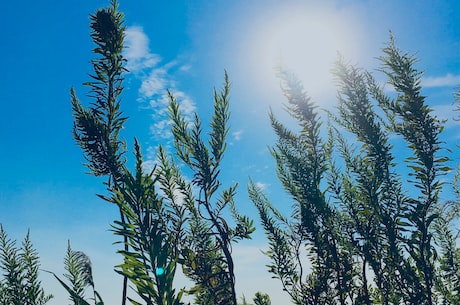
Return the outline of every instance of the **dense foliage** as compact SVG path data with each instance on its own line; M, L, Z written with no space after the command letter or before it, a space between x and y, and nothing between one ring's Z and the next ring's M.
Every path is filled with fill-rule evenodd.
M20 247L17 245L15 240L11 240L7 235L0 223L0 270L1 274L0 279L0 304L5 305L45 305L53 296L45 293L38 278L40 265L38 253L33 246L28 232Z
M459 197L447 202L440 202L439 193L444 185L441 177L450 172L448 151L442 147L440 137L443 127L430 108L421 92L421 72L414 67L416 58L400 51L392 38L383 51L381 70L396 93L387 95L372 74L338 60L334 72L339 88L337 111L329 113L328 128L322 129L322 121L314 105L295 76L283 70L280 71L289 114L299 123L298 132L289 129L270 114L271 123L279 141L270 149L277 165L277 174L282 185L293 200L292 217L283 216L253 182L249 186L249 195L257 208L269 242L270 272L279 279L295 304L459 304L459 252L456 246L457 232L451 227L458 218ZM398 164L395 155L396 148L393 143L405 143L408 153L405 159ZM398 135L404 142L391 141ZM402 156L404 149L400 148L397 155ZM401 163L405 164L407 170L401 169Z
M94 73L90 75L93 80L85 84L91 88L89 96L93 101L89 107L83 107L73 89L71 93L74 122L74 138L82 149L91 173L96 176L108 176L107 187L110 196L98 195L103 199L116 205L120 212L120 220L114 221L113 232L123 238L123 249L119 251L123 258L123 263L117 266L117 272L125 277L122 304L126 301L127 279L135 286L138 297L147 304L181 305L183 292L193 294L198 304L237 304L235 288L234 264L231 252L232 244L242 239L248 239L253 231L252 221L237 212L234 200L237 184L221 190L222 184L219 179L221 162L226 148L226 138L228 131L230 83L226 74L222 92L214 91L214 111L210 125L209 140L204 140L200 118L196 114L192 123L188 122L180 109L180 104L171 93L169 109L176 150L178 158L169 157L161 146L158 151L156 168L146 173L139 143L134 140L135 169L130 171L126 163L126 144L120 137L120 132L126 120L120 109L120 98L123 88L124 59L122 55L124 34L123 15L117 10L117 2L113 0L111 8L99 10L91 17L92 38L97 47L92 51L98 56L93 61ZM176 292L173 286L176 269L179 263L182 267L183 273L196 284L191 290ZM188 182L175 162L181 162L189 167L193 174L192 182ZM222 215L227 208L233 219L233 227ZM130 298L133 303L138 302Z

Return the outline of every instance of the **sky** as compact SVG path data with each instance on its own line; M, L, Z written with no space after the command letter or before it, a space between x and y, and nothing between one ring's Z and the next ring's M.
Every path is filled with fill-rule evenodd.
M418 68L424 71L423 84L427 101L439 118L448 120L443 138L454 151L452 158L458 161L459 125L453 119L453 94L460 83L460 1L343 0L331 1L260 0L244 1L183 1L120 0L120 8L125 14L127 72L122 109L129 118L122 135L131 146L135 135L140 141L147 165L153 164L159 143L173 152L166 111L166 89L171 90L179 101L186 116L198 112L204 123L209 122L213 104L213 89L222 87L224 71L228 72L231 82L231 128L222 173L224 186L239 182L237 207L255 220L258 229L252 240L243 242L234 247L238 296L251 299L256 291L268 292L274 304L287 304L289 299L279 284L266 270L267 260L260 251L268 247L254 208L245 192L249 176L261 187L279 209L289 216L291 203L277 181L273 161L267 149L275 140L268 118L269 108L284 122L292 122L283 110L284 99L275 67L281 65L296 73L311 98L320 108L333 109L337 92L330 72L339 52L348 61L372 72L380 79L378 58L392 30L400 49L416 54ZM69 240L73 249L84 251L92 260L96 287L107 304L120 303L121 279L112 269L121 261L109 226L117 217L116 207L100 200L95 194L104 193L103 180L87 174L82 153L72 138L72 121L69 90L73 86L83 104L88 105L87 89L81 84L88 80L93 45L89 36L89 14L110 3L100 0L0 1L2 35L0 86L0 163L0 222L10 238L21 242L28 230L41 258L41 268L63 274L63 260ZM46 292L56 295L49 305L65 304L68 296L49 274L41 273L41 279ZM180 276L177 286L188 285Z

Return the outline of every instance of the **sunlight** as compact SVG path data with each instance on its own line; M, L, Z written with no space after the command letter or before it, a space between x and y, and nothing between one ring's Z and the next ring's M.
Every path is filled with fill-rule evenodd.
M279 81L276 77L275 67L282 66L294 72L300 78L309 94L316 100L321 99L323 104L324 100L335 96L335 91L331 74L332 65L337 58L339 53L352 62L356 62L361 52L360 37L362 35L351 14L333 8L303 7L281 7L276 11L266 12L256 19L248 35L248 40L250 55L250 61L249 66L254 78L259 79L258 84L265 90L273 88L279 92Z

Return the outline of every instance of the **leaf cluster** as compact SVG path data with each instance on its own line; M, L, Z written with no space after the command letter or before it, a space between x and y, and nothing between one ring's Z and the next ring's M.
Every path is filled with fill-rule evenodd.
M288 102L286 109L299 123L299 132L290 130L275 118L274 114L270 112L270 120L279 142L270 150L277 164L277 174L281 183L293 200L293 213L289 220L270 204L252 182L249 186L249 196L256 206L269 239L269 250L266 254L272 259L269 269L281 282L295 304L345 304L348 288L351 284L353 270L349 261L350 255L349 246L338 230L342 216L336 209L327 202L322 187L322 179L328 167L327 160L329 153L328 143L324 143L320 137L321 124L314 105L307 96L300 82L289 72L280 69L279 74L283 81L283 90ZM304 254L312 259L314 274L307 275Z
M74 305L91 305L85 296L85 290L90 287L92 289L94 296L92 299L95 305L105 305L100 295L95 289L92 273L92 267L90 259L84 252L72 250L69 240L65 258L64 259L64 267L66 271L64 275L68 282L68 284L64 281L53 272L49 271L46 271L54 276L55 278L68 293L70 299Z
M53 296L45 293L38 278L40 265L38 253L33 247L30 238L29 231L20 247L17 246L15 240L11 240L7 235L2 225L0 223L0 271L2 271L2 275L0 278L0 304L9 305L45 305Z
M111 7L100 9L90 16L91 37L96 45L93 51L97 57L92 60L94 72L90 76L92 81L85 83L90 89L89 97L93 99L92 107L84 108L77 97L74 89L71 90L71 101L74 120L73 134L77 144L81 147L88 162L87 166L95 176L111 176L115 181L119 179L124 161L125 143L119 140L119 134L126 119L120 111L120 96L123 90L123 74L126 70L123 65L125 61L122 55L125 28L122 14L118 9L118 2L114 0Z
M169 110L177 155L183 163L192 170L193 176L191 184L185 183L185 179L181 178L177 186L185 198L184 202L189 216L187 233L184 239L182 254L184 261L183 272L197 284L189 291L196 296L196 302L200 304L236 304L234 265L231 253L232 243L249 238L254 229L252 220L245 216L238 213L234 201L237 184L221 191L219 197L214 196L222 185L219 179L221 161L226 148L226 139L228 132L230 82L225 72L224 85L220 92L214 91L214 111L210 125L209 139L204 141L202 125L199 116L195 114L193 122L188 122L180 110L180 105L173 95L169 92L170 101ZM229 225L223 214L227 206L235 224L233 227ZM192 188L196 190L193 195Z
M115 270L124 277L124 283L122 303L126 300L126 289L128 280L133 284L139 297L148 304L181 304L182 290L176 294L173 284L177 264L182 264L184 273L197 284L189 292L195 294L197 302L201 304L236 304L234 265L231 253L232 243L249 238L254 229L252 220L238 213L234 201L237 184L222 190L219 178L221 163L226 147L226 138L228 134L230 82L227 75L221 92L214 91L214 111L210 125L209 140L204 140L200 118L196 113L191 126L181 112L179 103L169 91L169 110L177 155L182 163L188 166L194 173L190 183L180 171L175 159L168 156L161 145L157 155L157 166L148 174L144 173L143 159L139 142L134 142L135 170L129 170L126 165L126 146L119 133L127 119L120 110L124 65L125 61L122 56L124 32L123 14L119 12L117 1L112 1L111 7L99 10L91 16L91 36L96 46L93 51L97 57L92 61L94 72L90 74L91 80L85 84L90 87L89 97L94 100L89 107L83 107L72 88L71 98L74 121L74 138L83 151L91 173L96 176L107 176L108 195L98 195L103 199L116 205L120 212L120 220L114 221L113 232L122 237L123 250L118 251L123 257L123 262ZM233 225L229 225L223 213L226 209L232 217Z
M139 144L135 140L135 151L136 167L134 175L127 171L123 176L123 188L113 191L112 196L109 200L117 205L125 217L125 221L115 221L113 228L114 233L123 237L128 250L117 251L125 258L123 264L117 266L117 272L127 277L136 288L137 294L148 304L179 305L181 301L182 292L176 293L172 286L179 257L179 250L176 241L180 240L183 221L183 208L178 205L169 206L158 196L155 185L157 179L153 172L149 174L144 174L142 157ZM161 269L165 272L157 272Z
M271 301L268 295L263 293L257 292L256 293L253 299L254 303L254 305L271 305ZM242 301L242 303L238 305L251 305L251 304L247 302L247 301L243 294Z
M442 204L438 196L443 184L441 178L451 170L446 164L450 160L438 137L443 130L441 123L433 114L421 92L421 73L415 68L416 58L400 51L395 45L394 38L390 35L390 41L383 51L381 71L388 77L388 83L396 89L395 99L388 96L370 73L338 60L333 72L338 84L338 105L336 113L329 112L327 138L321 131L322 122L299 81L292 74L281 69L279 74L283 82L283 90L288 102L286 110L299 124L299 131L290 130L270 113L270 119L278 141L271 151L277 165L277 176L293 201L293 212L290 218L283 216L251 181L249 185L249 195L256 207L269 241L269 249L266 253L271 260L269 271L279 279L295 304L435 304L441 300L446 304L454 304L457 300L459 258L456 243L457 237L451 230L454 212L459 201L451 201L450 205ZM402 136L411 154L403 161L409 171L408 186L413 186L420 191L412 197L402 182L403 178L393 155L394 148L390 140L391 133ZM312 266L307 274L303 265L308 258ZM436 245L440 247L441 257L437 254Z

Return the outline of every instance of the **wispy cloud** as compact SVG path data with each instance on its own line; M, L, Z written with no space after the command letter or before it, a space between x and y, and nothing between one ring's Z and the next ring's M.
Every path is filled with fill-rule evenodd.
M151 111L152 115L152 123L150 127L150 132L154 141L168 147L172 139L172 135L170 131L170 122L167 109L169 103L168 90L172 93L181 105L181 110L186 119L191 120L196 109L195 102L184 92L178 88L175 81L172 76L176 71L185 72L192 68L186 63L182 63L178 60L174 60L170 62L163 63L160 55L152 53L149 48L149 39L141 26L131 26L126 28L126 47L124 55L127 60L127 68L141 83L139 90L139 101L146 104ZM150 152L147 158L155 158L156 154L150 148Z
M124 57L128 60L127 65L127 69L134 73L141 71L141 70L155 67L161 60L160 56L156 54L152 54L149 49L149 40L143 31L143 28L138 26L132 26L127 28L125 32L126 35L125 40L126 48L124 52Z
M232 132L233 140L237 141L241 140L242 134L243 134L243 130L240 130Z
M229 143L229 145L233 146L235 143L236 142L242 140L243 130L238 130L231 133L231 137Z
M424 77L422 80L422 86L427 87L440 87L459 86L460 84L460 75L454 75L450 73L449 73L444 76L432 77Z
M270 185L259 181L255 183L255 186L262 191L267 191L268 186Z
M147 76L142 76L142 83L139 92L143 98L149 98L153 97L157 95L162 95L163 91L167 88L168 82L167 78L168 76L166 69L162 68L153 68Z

